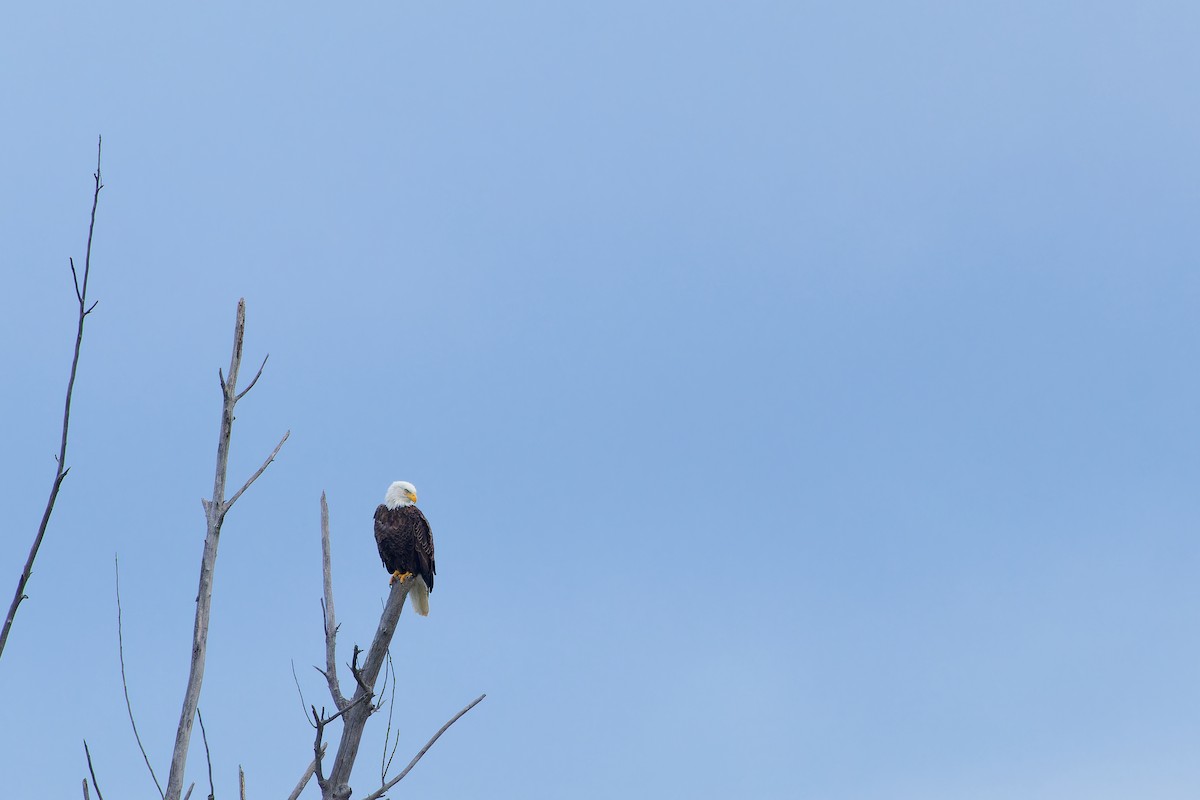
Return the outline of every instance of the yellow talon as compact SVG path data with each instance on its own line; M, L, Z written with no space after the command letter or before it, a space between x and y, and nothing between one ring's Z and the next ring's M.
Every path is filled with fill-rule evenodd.
M402 573L398 570L393 572L388 585L392 585L398 581L403 583L413 576L413 572L406 572Z

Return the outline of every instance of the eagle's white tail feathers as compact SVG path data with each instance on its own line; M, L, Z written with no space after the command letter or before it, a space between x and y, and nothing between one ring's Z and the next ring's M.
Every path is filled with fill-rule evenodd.
M429 593L428 588L423 578L419 576L415 576L414 583L410 591L409 596L411 602L411 606L414 612L422 616L427 616L429 613Z

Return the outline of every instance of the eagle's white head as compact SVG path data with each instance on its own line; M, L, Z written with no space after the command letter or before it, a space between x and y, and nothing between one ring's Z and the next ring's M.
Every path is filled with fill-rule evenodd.
M389 486L385 496L384 505L390 510L394 509L398 507L414 505L417 501L417 495L416 490L412 483L405 481L396 481Z

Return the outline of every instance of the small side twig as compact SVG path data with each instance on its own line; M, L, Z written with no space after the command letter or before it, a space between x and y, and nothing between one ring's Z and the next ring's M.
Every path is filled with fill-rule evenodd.
M269 354L267 354L254 377L244 390L236 396L235 401L240 401L255 385L261 376L265 367Z
M300 699L303 714L307 722L308 715L307 706L296 672L294 664L294 660L292 660L291 665L294 681Z
M387 781L386 777L399 746L400 734L397 729L390 755L388 751L388 743L393 740L392 733L396 694L396 675L393 660L389 648L385 667L384 680L385 693L388 689L389 675L391 680L390 691L390 700L388 708L388 719L381 759L381 785Z
M378 800L392 787L401 781L447 729L486 697L485 693L467 705L439 729L416 755L404 770L391 780L386 783L377 791L367 796L364 800Z
M88 746L86 740L83 741L88 767L90 776L91 774L92 786L95 788L98 800L103 800L103 796L95 775L94 769Z
M123 636L122 611L119 587L119 560L114 555L115 583L115 590L118 614L118 634L120 667L124 694L129 718L134 735L146 765L159 792L160 798L164 796L163 792L140 738L132 710L127 683L125 665L123 654Z
M208 796L208 800L214 800L215 791L213 781L211 757L205 729L200 708L197 706L197 716L202 732L202 739L205 750L206 759L210 784L210 792Z
M290 430L287 430L272 452L263 463L255 472L229 500L224 505L224 511L228 511L239 498L266 469L273 461L290 435Z

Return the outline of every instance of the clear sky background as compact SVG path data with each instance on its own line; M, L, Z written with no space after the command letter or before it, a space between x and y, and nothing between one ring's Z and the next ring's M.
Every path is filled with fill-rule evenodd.
M104 134L104 182L93 257L93 297L75 397L69 475L0 668L0 756L7 797L79 798L87 737L107 798L156 797L125 718L117 653L113 555L120 555L126 660L140 732L164 783L184 686L219 415L218 367L227 366L237 298L247 298L246 361L271 360L235 423L229 482L239 485L290 428L281 456L230 514L222 537L202 702L220 798L236 797L237 764L245 765L249 798L285 797L311 756L312 738L292 678L294 660L307 703L331 705L313 665L321 663L319 495L329 493L343 662L372 636L388 585L371 536L371 516L391 480L412 480L436 535L439 572L428 619L403 615L394 650L402 670L401 765L452 714L483 691L489 697L448 732L392 796L522 798L1193 798L1200 794L1200 546L1197 542L1200 379L1200 12L1193 2L291 3L20 3L8 7L0 34L0 241L3 458L0 590L6 607L50 489L76 312L66 257L83 255L97 134ZM377 787L383 721L370 727L354 781L356 799ZM188 764L200 798L209 788L198 734Z

